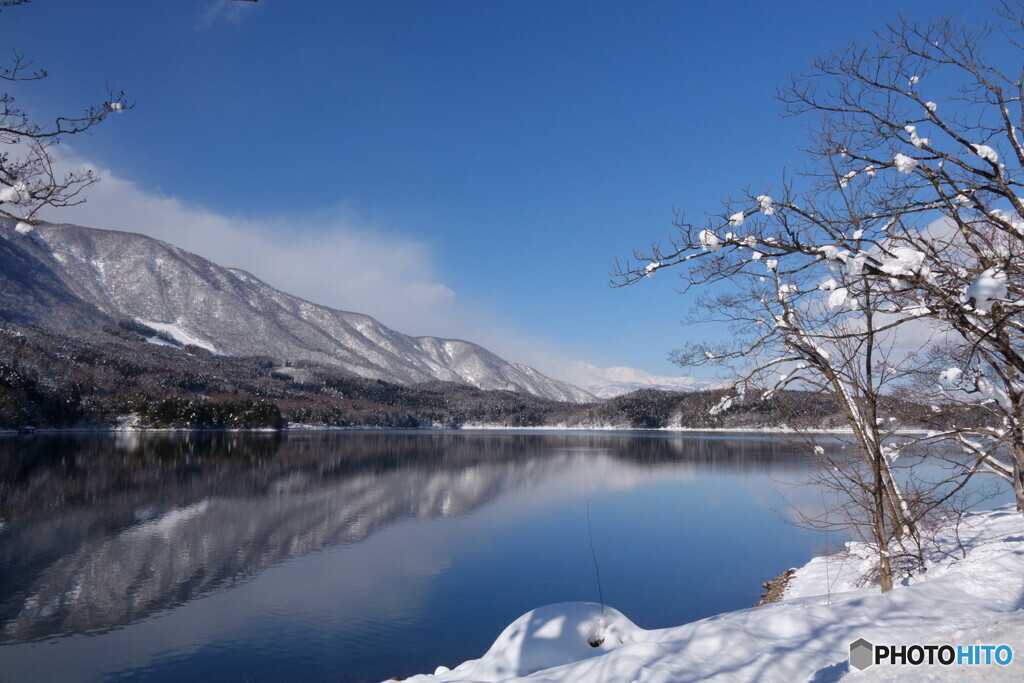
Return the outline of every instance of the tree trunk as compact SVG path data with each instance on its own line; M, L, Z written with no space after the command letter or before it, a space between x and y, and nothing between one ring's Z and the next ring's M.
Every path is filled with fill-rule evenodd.
M882 549L879 556L879 572L880 590L883 593L893 590L893 583L890 559L886 551Z
M879 553L878 560L880 591L884 593L893 589L891 564L889 553L889 541L885 521L887 516L886 507L894 505L883 482L882 462L876 452L872 465L874 480L873 492L875 510L872 528ZM898 524L898 517L893 521Z
M1019 443L1012 445L1013 457L1013 486L1015 494L1017 511L1024 515L1024 447Z

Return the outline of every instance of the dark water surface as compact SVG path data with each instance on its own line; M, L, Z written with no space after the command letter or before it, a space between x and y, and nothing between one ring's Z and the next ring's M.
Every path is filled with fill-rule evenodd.
M587 501L605 601L645 628L666 627L754 604L763 581L808 560L823 538L786 523L786 499L813 503L817 493L811 486L780 488L779 482L801 482L810 466L797 449L781 439L763 436L627 433L506 433L373 431L275 434L51 435L0 438L0 681L45 681L365 681L430 671L481 655L509 622L534 607L553 602L599 599L588 535Z

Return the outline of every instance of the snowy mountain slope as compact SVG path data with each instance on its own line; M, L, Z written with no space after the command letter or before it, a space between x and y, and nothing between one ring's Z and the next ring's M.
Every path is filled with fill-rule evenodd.
M0 242L4 242L2 279L9 280L15 262L22 264L18 294L1 300L5 316L19 314L45 324L47 306L22 309L20 302L41 299L46 288L56 289L51 297L76 314L74 325L80 325L94 307L111 318L132 318L180 339L220 354L269 356L284 361L306 360L339 366L361 377L405 384L437 380L469 384L483 389L519 391L556 400L586 402L594 397L575 386L546 377L530 367L507 361L471 342L430 337L413 337L391 330L367 315L335 310L281 292L244 271L218 266L196 255L139 234L85 228L79 226L43 224L27 234L17 233L11 221L0 222Z
M73 328L84 326L106 316L97 308L78 297L63 281L59 273L54 270L53 266L32 253L38 250L31 234L16 240L0 239L0 322L8 321L21 324L32 323L47 327ZM0 224L0 235L5 234L6 224Z
M668 376L654 375L634 368L622 367L601 368L589 364L580 372L584 379L578 381L579 385L597 397L606 399L630 393L642 389L652 389L668 391L692 391L716 387L715 383L696 379L688 376Z

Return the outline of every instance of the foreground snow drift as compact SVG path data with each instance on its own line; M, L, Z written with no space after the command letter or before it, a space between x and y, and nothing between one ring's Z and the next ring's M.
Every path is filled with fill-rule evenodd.
M674 628L650 631L638 628L618 611L591 603L565 603L534 609L512 623L480 659L467 662L450 671L441 666L435 674L410 677L411 682L528 680L550 682L629 681L660 683L705 680L832 681L840 678L884 680L912 677L951 680L1024 680L1024 552L1024 518L1009 507L966 517L958 529L937 534L926 573L905 579L902 586L883 596L872 586L864 586L865 548L851 543L846 554L814 559L797 571L781 603L724 614ZM849 669L849 644L861 637L878 644L1006 644L1013 648L1014 660L1009 666L888 666L880 664L861 672Z
M611 652L630 644L645 633L616 610L593 603L560 603L535 609L520 617L505 629L488 651L481 659L465 663L452 673L455 678L442 678L439 680L470 680L491 681L527 675L542 669L574 663Z

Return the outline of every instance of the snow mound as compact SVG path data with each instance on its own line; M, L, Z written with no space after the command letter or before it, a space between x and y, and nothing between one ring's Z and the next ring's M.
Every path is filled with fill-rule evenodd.
M642 631L615 609L595 603L570 603L548 605L532 610L517 619L505 629L484 656L479 659L466 662L455 669L433 676L414 676L406 681L500 681L516 676L526 676L541 670L582 661L598 656L632 643Z

